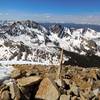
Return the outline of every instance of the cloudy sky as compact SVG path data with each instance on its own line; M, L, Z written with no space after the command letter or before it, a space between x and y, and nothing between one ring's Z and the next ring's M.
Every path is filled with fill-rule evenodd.
M14 20L20 20L29 19L40 22L51 22L72 23L93 24L100 24L100 0L0 0L0 20L8 20L6 19Z

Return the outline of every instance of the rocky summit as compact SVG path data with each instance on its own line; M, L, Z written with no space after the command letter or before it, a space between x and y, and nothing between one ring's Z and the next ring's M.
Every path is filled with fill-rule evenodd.
M70 66L72 65L67 66L63 66L60 74L61 78L57 78L57 74L59 66L50 65L52 66L42 65L22 65L14 64L16 65L12 65L14 69L14 73L13 70L10 75L10 78L0 82L0 100L100 100L100 68L84 68L77 66ZM14 76L20 76L18 77L12 77ZM32 74L28 74L30 72ZM27 77L27 73L28 75Z

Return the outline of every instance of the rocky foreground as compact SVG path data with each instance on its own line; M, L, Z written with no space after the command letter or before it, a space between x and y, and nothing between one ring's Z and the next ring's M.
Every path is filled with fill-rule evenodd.
M12 65L14 66L14 70L12 72L10 76L12 78L8 79L4 80L5 81L0 82L0 100L100 100L100 69L95 67L96 68L84 68L76 66L63 66L61 73L61 77L60 80L57 76L57 71L59 66L55 66L33 65Z

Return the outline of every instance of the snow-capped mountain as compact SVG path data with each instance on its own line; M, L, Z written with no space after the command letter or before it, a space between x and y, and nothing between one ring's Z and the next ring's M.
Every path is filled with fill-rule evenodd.
M47 29L43 26L33 21L28 20L26 21L19 21L11 23L1 24L0 27L0 60L3 61L25 61L38 62L50 64L58 64L59 62L60 56L60 52L61 48L65 50L66 51L76 53L80 55L90 55L88 56L95 55L100 56L100 42L99 44L100 37L100 33L88 28L86 29L80 28L82 29L76 29L72 28L62 27L61 25L57 24L51 26ZM70 57L65 54L64 55L64 60L68 60Z

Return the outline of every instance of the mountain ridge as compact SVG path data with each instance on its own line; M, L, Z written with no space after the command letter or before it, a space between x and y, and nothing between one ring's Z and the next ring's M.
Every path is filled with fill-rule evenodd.
M27 21L17 21L10 24L8 23L5 24L7 25L1 25L0 28L0 52L3 52L1 53L0 54L0 60L7 61L11 60L12 61L26 61L39 62L51 64L57 64L59 63L60 55L60 49L64 49L66 51L76 53L80 55L89 55L89 56L93 55L100 56L100 46L99 42L100 36L100 32L96 32L96 31L89 28L86 29L82 28L78 29L65 27L59 24L51 25L51 26L47 28L40 24L36 22L29 20L25 20ZM64 55L64 61L69 61L67 60L71 58L65 54Z

